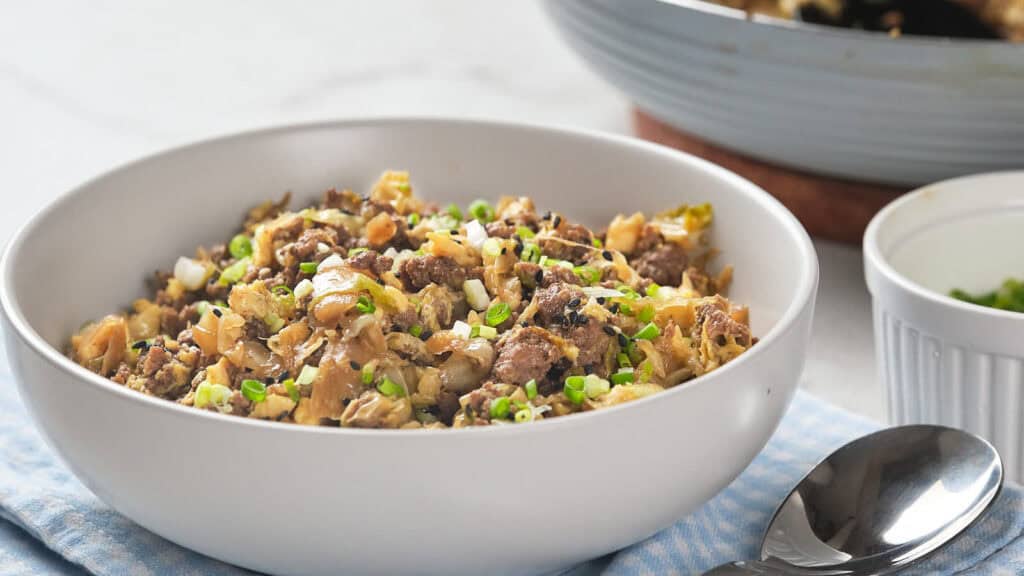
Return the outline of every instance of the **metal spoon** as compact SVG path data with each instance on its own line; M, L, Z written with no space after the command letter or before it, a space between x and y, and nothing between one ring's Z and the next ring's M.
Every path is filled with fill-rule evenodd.
M848 443L816 466L796 487L777 510L762 541L760 561L730 563L706 572L705 576L747 576L757 574L822 576L883 574L907 566L949 542L982 516L999 494L1003 481L1003 467L997 452L989 443L967 432L938 426L916 425L886 429Z

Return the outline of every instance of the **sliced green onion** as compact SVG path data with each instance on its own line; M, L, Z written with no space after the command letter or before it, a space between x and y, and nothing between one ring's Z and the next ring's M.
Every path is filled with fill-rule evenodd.
M497 329L489 326L479 326L478 334L479 336L488 340L492 340L497 337L498 334Z
M564 383L563 392L568 399L573 403L578 405L582 403L586 396L584 391L585 387L585 376L569 376Z
M596 237L592 237L592 245L596 248L603 248L603 243L600 238Z
M536 379L531 379L523 385L526 395L528 399L532 400L536 397L538 392L537 387L537 383Z
M532 238L535 236L535 233L529 228L525 226L518 226L514 233L524 240Z
M293 292L294 296L298 299L303 298L312 294L314 290L314 287L310 279L302 279L296 286Z
M420 215L416 212L409 214L408 219L408 223L410 227L414 227L418 225L420 221Z
M650 360L646 360L639 366L639 377L640 381L645 382L649 381L653 373L653 365Z
M514 415L514 421L517 423L522 423L529 422L533 420L533 416L532 411L528 408L516 411Z
M485 200L476 200L469 205L468 210L471 215L476 219L484 223L492 221L494 218L494 210Z
M362 367L360 376L361 382L365 385L369 385L373 383L374 377L374 366L371 364L367 364Z
M403 387L386 376L383 376L377 385L377 390L386 396L395 397L401 397L405 396L405 391Z
M592 374L585 376L584 383L584 392L588 398L595 399L610 391L610 385L609 381Z
M601 276L601 272L597 269L593 267L583 265L585 266L576 266L573 270L576 275L588 285L594 284L600 281Z
M652 340L660 335L660 330L657 325L649 322L639 331L634 336L634 338L648 340Z
M319 368L314 366L304 365L296 381L296 385L303 386L312 384L316 378L319 372Z
M306 274L314 274L317 272L318 264L317 262L302 262L299 266L300 272Z
M650 297L656 297L660 287L657 283L652 282L645 290L646 295Z
M271 292L276 295L285 297L294 296L293 292L287 285L280 285L274 286Z
M653 319L655 312L653 305L645 305L638 313L636 317L641 322L649 322Z
M376 311L376 307L372 300L365 296L360 296L357 301L356 306L355 306L358 311L364 314L371 314Z
M446 211L451 217L457 221L462 221L463 215L461 210L456 204L452 203L447 206Z
M619 312L627 316L633 316L634 312L632 308L629 304L623 303L619 307Z
M200 317L206 314L209 310L211 306L209 302L204 300L202 300L195 303L196 310Z
M634 382L635 378L634 372L632 368L623 368L610 376L610 380L613 385L625 384Z
M617 355L617 361L619 366L623 368L630 367L631 369L632 364L628 355L624 352L619 352Z
M480 336L480 330L481 326L479 325L474 324L473 326L472 324L470 331L469 338L476 338Z
M265 400L267 395L266 386L263 382L253 379L244 379L241 384L241 391L243 396L255 403L259 403Z
M504 302L498 302L491 305L487 310L485 317L487 325L495 327L500 325L510 318L512 311L510 305Z
M276 333L282 329L286 323L284 319L271 311L264 319L264 321L271 333Z
M525 244L521 254L520 259L525 262L539 263L541 256L541 252L539 246L535 244Z
M193 405L198 408L204 408L211 405L221 409L225 408L228 404L233 393L231 389L221 384L214 384L205 380L196 387L193 399Z
M493 419L503 419L507 418L510 411L510 400L506 397L500 397L491 400L490 405L490 417Z
M298 403L300 399L300 394L297 388L293 379L289 378L284 380L283 384L288 395L294 403Z
M251 260L249 257L243 257L223 270L219 278L218 282L223 285L230 285L238 282L246 273Z
M348 257L352 257L361 253L369 251L367 247L356 247L348 250Z
M482 244L481 251L484 256L495 258L501 254L501 241L497 238L488 237Z
M229 252L233 258L240 259L252 255L253 250L250 238L243 234L239 234L234 236L229 243Z
M419 339L423 331L423 327L418 324L414 324L409 329L409 334Z
M549 265L549 261L554 261L551 259L549 259L549 257L545 255L541 255L538 261L538 264L542 267L548 267Z

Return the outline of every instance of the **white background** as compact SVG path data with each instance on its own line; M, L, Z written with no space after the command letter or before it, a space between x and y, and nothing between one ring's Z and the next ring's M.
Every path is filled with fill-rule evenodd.
M18 225L53 196L104 170L169 146L222 133L288 122L382 115L446 115L527 120L625 133L630 131L628 101L590 72L560 41L539 4L517 0L293 2L193 1L0 1L0 169L3 205L0 209L0 238L5 240ZM814 336L802 386L843 406L882 420L885 400L874 371L870 310L858 249L818 241L822 273Z

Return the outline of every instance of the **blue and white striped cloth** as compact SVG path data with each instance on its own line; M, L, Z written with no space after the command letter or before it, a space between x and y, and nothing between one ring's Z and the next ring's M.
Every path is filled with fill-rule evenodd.
M185 550L139 527L104 505L73 477L34 431L16 394L6 360L0 359L0 576L57 574L226 576L252 573ZM760 538L775 506L816 461L848 440L878 428L876 424L851 415L809 395L800 392L771 442L739 479L702 508L656 536L617 553L569 571L573 575L695 575L727 560L755 558ZM1020 487L1007 487L991 514L952 545L906 574L933 574L1024 575L1024 500Z

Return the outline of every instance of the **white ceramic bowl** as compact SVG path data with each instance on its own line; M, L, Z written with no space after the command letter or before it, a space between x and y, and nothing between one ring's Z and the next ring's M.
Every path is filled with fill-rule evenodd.
M1024 480L1024 433L1020 424L1024 409L1024 314L991 309L962 302L946 296L954 288L983 293L998 287L1007 277L1024 277L1024 172L1006 172L960 178L927 186L890 204L872 219L864 238L866 280L873 299L876 352L880 377L888 388L889 414L892 424L931 423L964 428L989 440L1002 455L1008 480Z
M7 344L22 394L37 424L78 477L106 503L159 535L219 559L275 574L524 574L551 571L633 543L673 523L727 485L764 445L788 404L802 368L815 295L818 262L805 231L780 204L749 182L706 162L653 145L615 136L499 123L434 120L391 120L320 124L254 132L180 148L127 165L67 193L28 223L5 250L1 294ZM544 206L596 226L622 210L656 210L688 201L713 201L717 218L713 239L736 270L733 297L751 306L754 333L763 339L751 351L711 375L653 397L608 410L524 426L442 431L384 431L304 427L246 420L195 410L135 393L76 366L60 353L80 323L121 307L144 293L144 278L197 245L221 240L238 222L244 208L292 189L301 204L336 185L365 190L385 168L408 168L420 195L464 204L477 197L529 194Z
M956 40L916 37L890 38L885 34L825 27L761 17L748 19L744 12L696 0L548 0L549 12L571 46L598 72L657 117L706 140L759 159L809 171L862 180L915 186L965 174L1019 167L1024 154L1024 46L998 41Z

